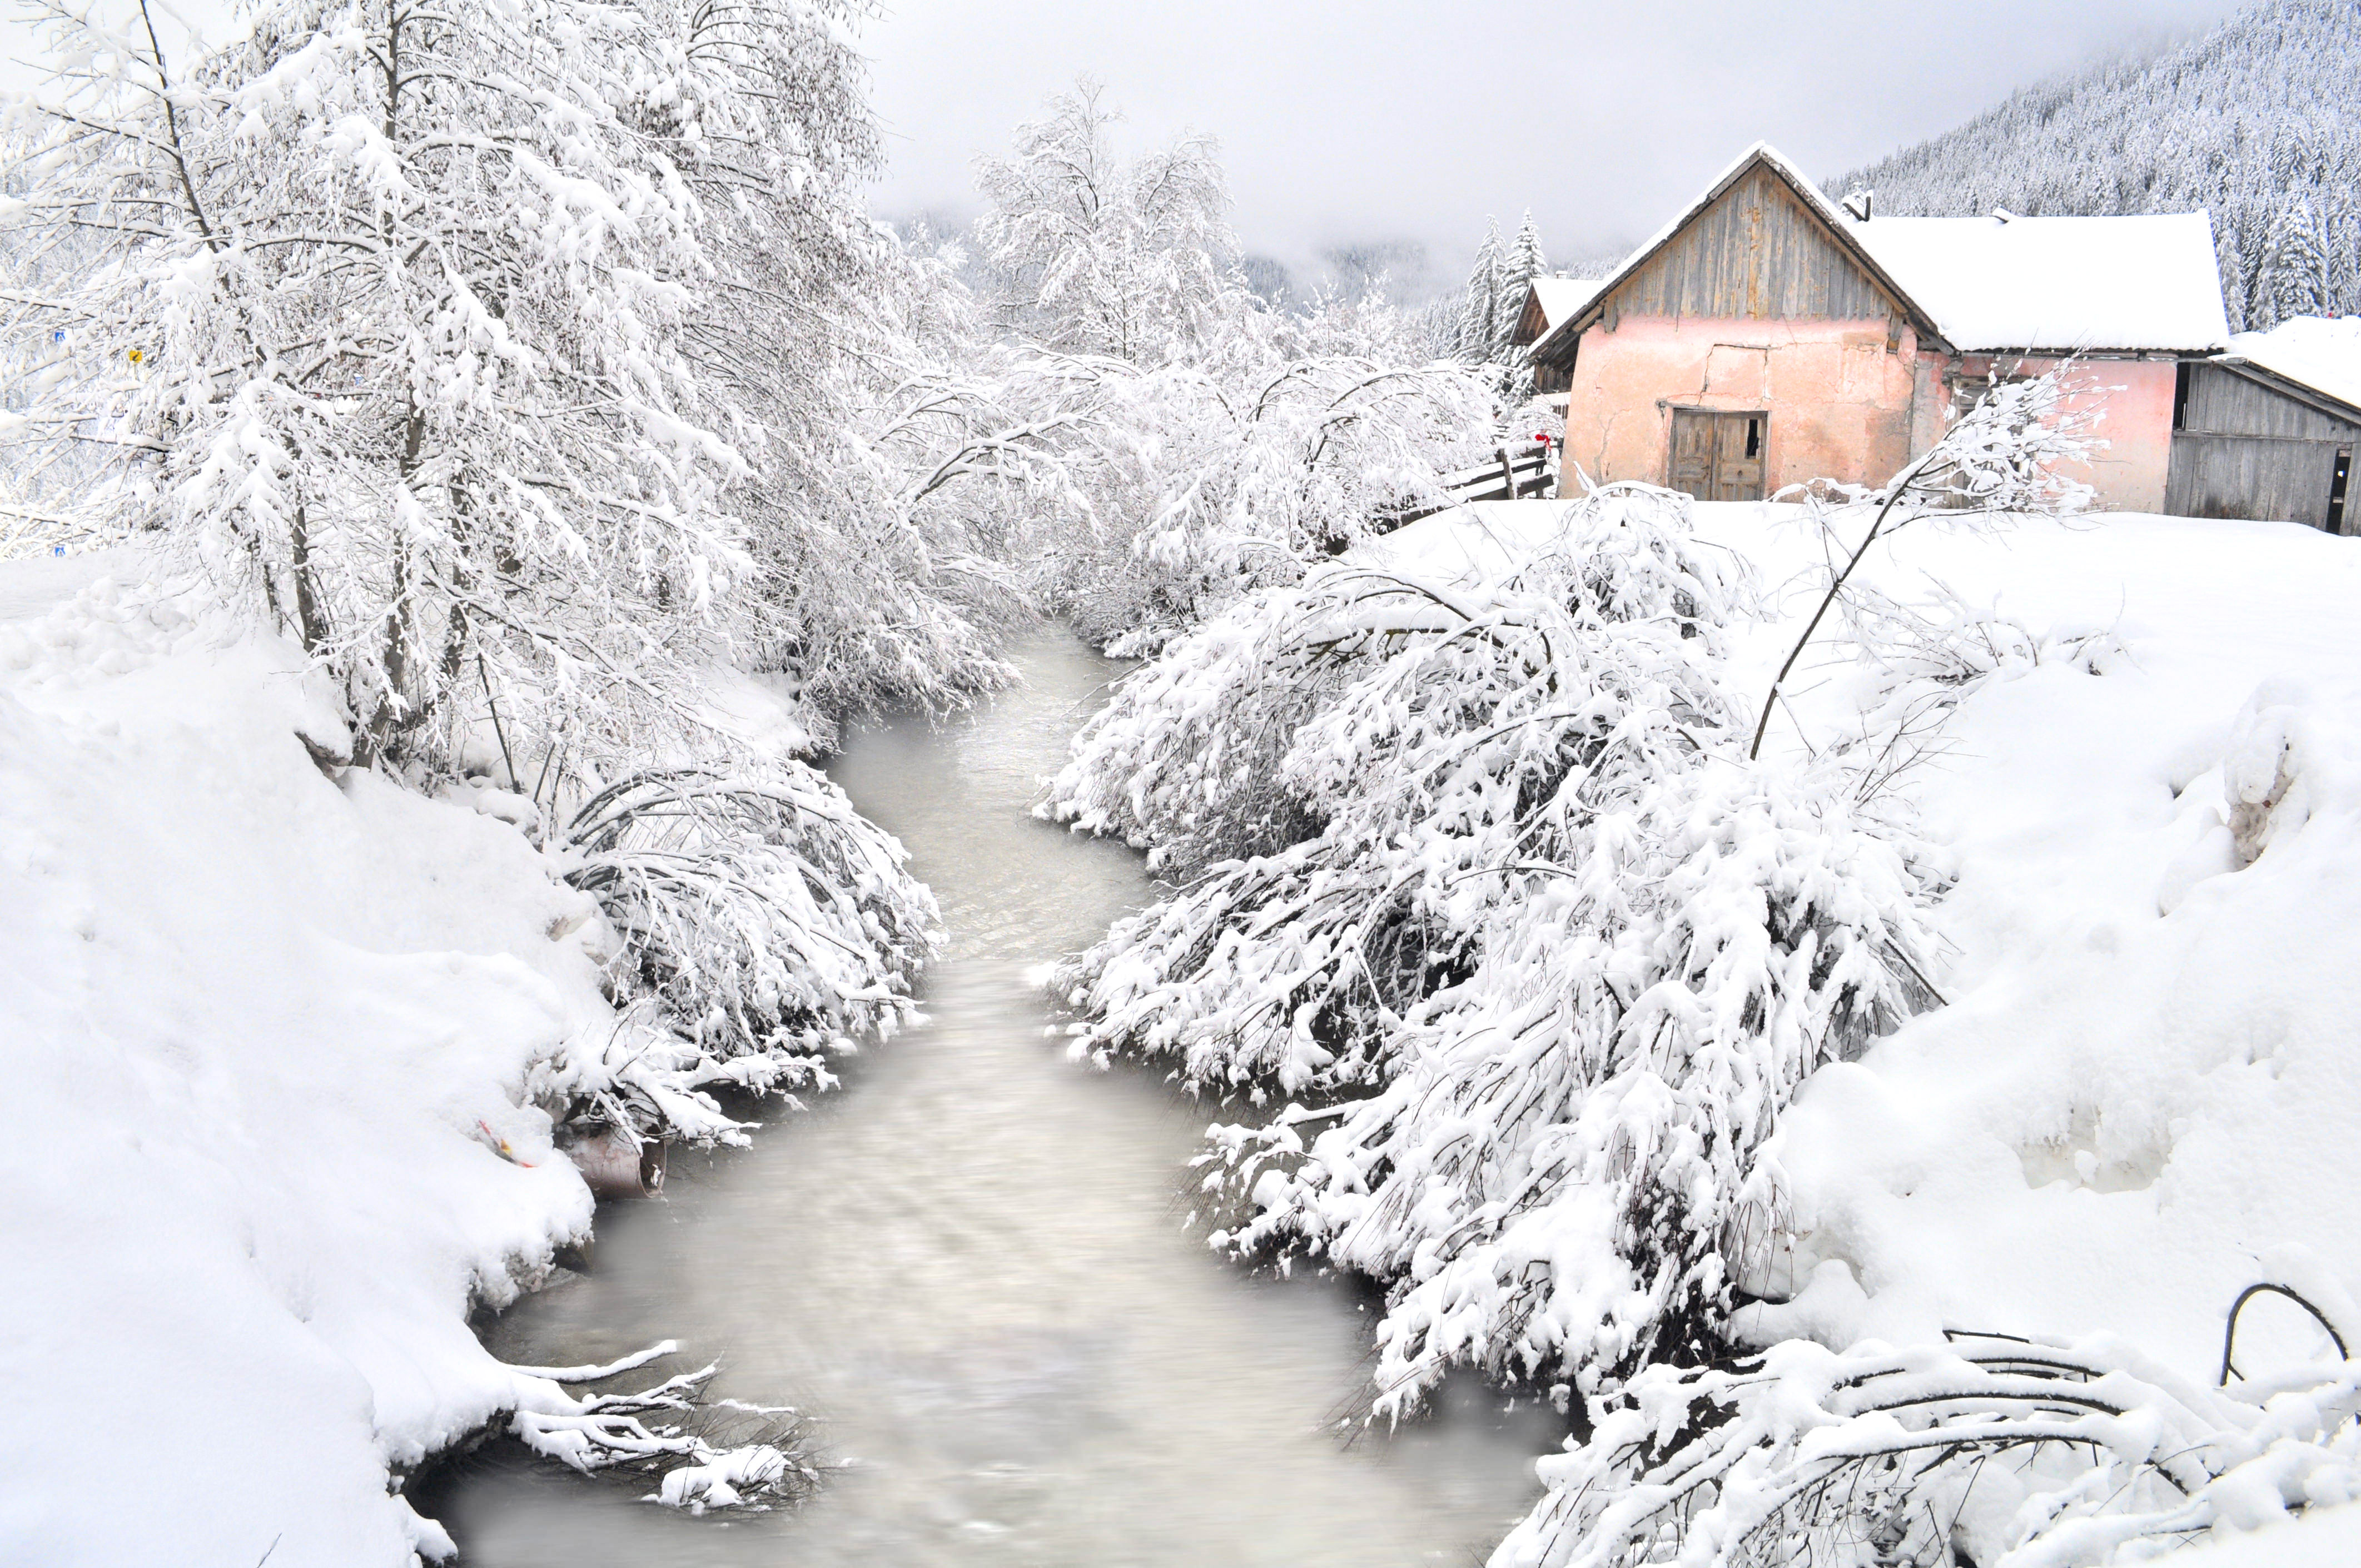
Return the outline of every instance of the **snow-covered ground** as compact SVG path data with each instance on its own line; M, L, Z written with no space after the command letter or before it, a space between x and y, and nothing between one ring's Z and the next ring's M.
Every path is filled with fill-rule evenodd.
M395 1563L434 1533L387 1491L386 1475L532 1394L467 1332L470 1300L505 1296L589 1223L589 1198L528 1100L537 1062L610 1014L582 938L589 912L508 823L363 775L324 778L301 738L335 741L334 713L284 644L230 634L192 598L156 597L136 555L0 565L0 1054L12 1096L17 1194L0 1214L0 1375L16 1397L0 1497L0 1561L97 1564L148 1560L165 1541L221 1563ZM1773 1147L1794 1192L1793 1243L1748 1327L1766 1336L1925 1341L1948 1325L2052 1336L2117 1332L2201 1382L2213 1378L2226 1308L2246 1284L2279 1278L2347 1313L2361 1284L2361 545L2291 526L2114 516L1971 533L1918 524L1873 558L1877 586L1907 598L1928 575L2055 641L2103 631L2091 656L2013 668L1970 695L1906 788L1958 875L1936 918L1954 950L1938 981L1950 1003L1805 1085ZM1489 570L1550 527L1550 505L1516 502L1429 520L1378 547L1431 568ZM1699 528L1784 584L1817 548L1790 508L1703 507ZM2191 1568L2349 1561L2361 1543L2361 1509L2204 1549ZM1848 677L1834 666L1795 699L1805 738L1844 723ZM1764 625L1740 654L1766 683L1793 620Z
M0 1376L14 1407L0 1448L0 1562L56 1565L180 1561L281 1567L400 1563L439 1533L388 1492L388 1475L533 1393L479 1346L466 1322L471 1297L502 1299L590 1222L590 1195L524 1097L533 1064L585 1022L609 1016L578 934L593 914L506 822L358 773L330 783L299 736L332 742L342 733L323 694L285 643L225 633L192 598L155 599L136 555L0 563L0 1064L8 1093L12 1191L0 1218Z
M1949 1003L1806 1083L1771 1147L1794 1192L1793 1237L1768 1285L1790 1302L1750 1310L1744 1328L1762 1336L1927 1343L1949 1327L2044 1335L2121 1334L2203 1385L2218 1372L2226 1311L2249 1283L2288 1282L2352 1324L2361 1288L2361 543L2292 525L2112 515L1975 532L1921 522L1882 547L1864 569L1891 596L1922 597L1929 577L2056 641L2102 632L2088 657L2022 664L1975 689L1949 719L1942 750L1903 781L1929 837L1948 846L1958 881L1934 916L1953 950L1937 981ZM1762 689L1815 597L1795 577L1818 553L1800 511L1784 507L1702 506L1698 532L1756 561L1784 609L1740 656ZM1398 562L1487 573L1550 527L1550 506L1488 504L1418 524L1378 547ZM2257 1554L2213 1548L2195 1564L2353 1561L2361 1519L2330 1514ZM1831 658L1794 703L1806 740L1844 726L1850 680ZM2308 1325L2257 1315L2241 1369L2308 1351ZM1800 732L1783 717L1771 733L1786 745Z

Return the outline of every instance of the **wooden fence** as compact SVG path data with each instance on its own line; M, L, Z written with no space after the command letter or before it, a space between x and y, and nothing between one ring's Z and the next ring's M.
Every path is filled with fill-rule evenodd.
M1477 501L1529 499L1548 494L1555 480L1548 463L1549 447L1542 442L1507 443L1497 448L1492 462L1443 476L1439 483L1448 499L1444 505L1414 509L1378 518L1374 532L1383 533L1455 506Z

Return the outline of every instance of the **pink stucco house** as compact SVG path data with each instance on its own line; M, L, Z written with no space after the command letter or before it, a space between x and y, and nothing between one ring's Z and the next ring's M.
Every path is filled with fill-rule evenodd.
M2165 509L2180 364L2223 351L2229 340L2208 216L1910 218L1839 208L1773 149L1758 143L1532 346L1532 361L1565 385L1565 485L1643 478L1708 499L1757 499L1812 478L1878 484L1937 440L1949 411L1967 406L1994 375L2037 374L2070 354L2080 359L2083 397L2103 402L2100 433L2111 444L2087 474L2102 506L2154 512Z

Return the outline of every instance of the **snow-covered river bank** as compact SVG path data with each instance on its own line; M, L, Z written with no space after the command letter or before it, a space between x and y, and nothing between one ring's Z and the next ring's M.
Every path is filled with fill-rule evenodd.
M1064 1059L1027 970L1091 939L1151 890L1137 855L1029 820L1027 808L1115 666L1053 635L1021 651L1024 684L961 722L877 724L855 736L830 771L865 813L902 837L942 903L951 944L927 988L930 1022L851 1066L846 1090L774 1121L750 1151L678 1167L666 1200L602 1212L594 1274L518 1306L495 1329L492 1349L512 1363L581 1363L668 1336L726 1358L718 1395L801 1409L820 1461L842 1464L804 1510L721 1522L676 1517L631 1501L632 1490L478 1457L428 1500L479 1568L619 1563L1406 1564L1480 1558L1536 1495L1530 1458L1557 1445L1556 1421L1471 1395L1431 1423L1352 1441L1324 1427L1365 1392L1366 1319L1355 1296L1332 1282L1243 1278L1181 1226L1200 1115L1149 1080L1080 1069Z

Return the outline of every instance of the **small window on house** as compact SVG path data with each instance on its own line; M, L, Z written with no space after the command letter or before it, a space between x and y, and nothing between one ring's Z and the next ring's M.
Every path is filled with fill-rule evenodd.
M1749 418L1745 447L1745 456L1750 459L1758 458L1761 455L1761 430L1762 421L1758 418Z
M2187 410L2193 367L2187 360L2177 363L2173 412L2171 427L2176 432L2187 429Z

